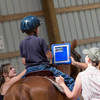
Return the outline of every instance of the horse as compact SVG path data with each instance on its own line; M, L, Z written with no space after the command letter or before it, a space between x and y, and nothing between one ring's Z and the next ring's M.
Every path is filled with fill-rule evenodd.
M55 100L69 100L64 94L59 92L52 84L49 80L44 77L38 76L32 76L28 77L24 79L22 79L17 82L13 85L12 86L8 91L4 98L4 100L52 100L50 99Z
M5 96L4 95L4 100L52 100L50 99L55 100L70 100L65 96L66 95L58 91L58 89L56 88L55 87L50 80L49 80L45 77L38 75L33 75L35 76L30 75L30 76L24 78L18 81L11 86L8 90ZM71 50L72 56L74 55L75 56L76 54L75 52L75 55L72 51L74 50ZM76 43L75 41L73 42L74 44L75 47L75 43ZM77 58L79 57L80 58L79 54ZM77 59L75 57L73 58ZM61 66L63 66L62 64ZM58 67L57 65L56 67ZM73 44L72 45L73 47Z

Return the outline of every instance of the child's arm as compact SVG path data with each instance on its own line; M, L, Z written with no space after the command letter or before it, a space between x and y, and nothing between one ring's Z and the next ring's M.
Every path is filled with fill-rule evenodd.
M49 49L46 54L46 55L48 59L52 59L52 53Z
M50 62L51 65L52 63L52 53L49 49L46 54L47 57Z
M22 64L24 64L25 66L26 62L24 57L20 60L22 60Z

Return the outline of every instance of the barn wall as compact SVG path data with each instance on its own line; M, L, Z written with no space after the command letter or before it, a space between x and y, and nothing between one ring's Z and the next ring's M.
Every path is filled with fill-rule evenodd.
M19 50L19 44L21 40L25 37L25 33L24 35L20 30L20 20L18 20L14 21L16 20L12 21L4 22L0 23L0 37L4 38L3 39L4 45L4 49L0 49L0 53L13 52ZM19 13L32 12L38 11L42 10L41 4L41 0L0 0L0 15L4 15L15 14ZM25 67L22 65L20 57L14 57L14 58L2 60L0 60L0 64L7 63L7 62L11 62L13 64L17 65L17 70L20 71ZM43 39L44 37L47 42L48 42L48 37L46 28L45 24L45 20L43 16L40 16L39 18L43 23L40 27L40 35Z
M100 36L100 16L99 18L100 12L100 8L95 9L87 10L62 13L56 15L58 23L60 34L61 40L67 42L67 41L71 41L75 39L79 40L93 37ZM20 30L20 20L14 20L12 21L0 22L0 38L2 38L3 39L4 47L3 49L0 49L0 53L13 52L19 50L19 44L21 40L25 37L25 34L22 34ZM5 15L21 13L29 12L42 11L41 0L0 0L0 15ZM77 6L89 4L100 3L100 1L98 0L54 0L54 4L55 8L59 8ZM0 64L6 63L9 62L16 65L17 66L17 70L20 71L25 67L22 65L20 57L13 57L15 58L6 59L4 60L0 59ZM44 16L38 16L43 23L40 28L40 36L46 40L48 43L48 36L46 27L45 22ZM99 43L95 43L83 45L78 46L76 49L82 56L82 60L84 57L83 53L82 55L82 50L85 48L90 48L88 47L96 46L100 47L100 43L98 42Z
M71 41L75 39L78 40L86 39L91 38L93 38L97 36L100 36L100 16L99 18L100 12L100 8L96 9L94 9L81 11L77 11L59 14L57 14L57 18L59 27L60 34L62 41ZM56 8L61 8L75 6L85 5L97 3L100 3L100 1L98 0L54 0L55 9ZM82 59L84 59L84 55L82 54L82 50L85 48L89 48L95 46L96 46L100 47L100 43L98 42L99 43L95 43L83 45L77 47L76 50L82 55Z

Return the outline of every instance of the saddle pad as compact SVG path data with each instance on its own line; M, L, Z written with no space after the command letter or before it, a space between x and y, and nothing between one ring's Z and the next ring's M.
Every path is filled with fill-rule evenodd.
M51 79L47 77L44 78L48 79L60 92L64 94L64 92L62 88L62 87L59 86L56 82Z

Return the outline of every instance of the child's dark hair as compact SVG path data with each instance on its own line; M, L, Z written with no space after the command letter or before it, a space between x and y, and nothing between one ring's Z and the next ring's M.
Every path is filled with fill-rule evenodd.
M24 32L28 35L35 35L36 37L37 34L35 30L36 29L32 30L29 30Z
M0 68L0 89L2 85L5 81L5 79L3 75L4 73L8 73L9 72L8 68L9 69L11 64L9 63L5 64L2 64Z

